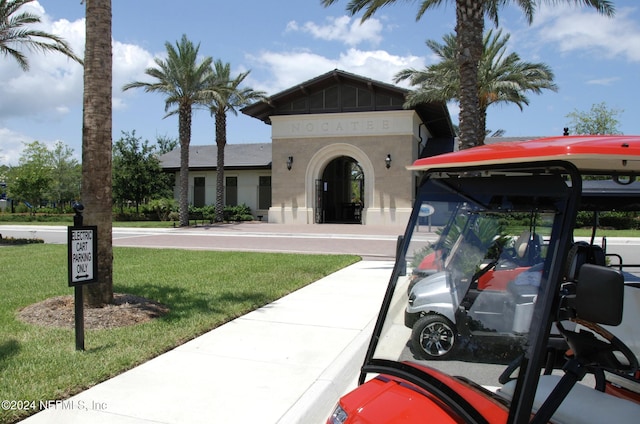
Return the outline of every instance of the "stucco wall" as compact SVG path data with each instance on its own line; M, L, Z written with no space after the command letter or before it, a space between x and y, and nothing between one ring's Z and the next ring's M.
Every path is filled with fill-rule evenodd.
M332 160L341 156L351 157L359 163L365 173L363 223L376 224L394 223L399 224L405 223L409 215L414 193L414 176L404 168L415 160L418 150L418 130L419 120L413 111L390 111L343 114L272 116L272 155L273 159L272 176L272 207L269 212L269 220L273 222L313 223L315 181L322 178L323 171ZM292 169L288 171L286 164L288 157L293 157ZM391 166L387 170L385 158L391 155Z
M238 187L237 204L245 204L250 207L254 217L261 216L267 216L268 210L264 209L262 210L258 209L258 197L259 177L272 175L269 170L225 170L224 177L238 177ZM205 205L211 205L215 204L217 174L214 169L213 171L191 171L189 174L189 191L188 200L189 204L193 204L194 198L194 179L198 177L205 177ZM179 172L176 175L176 185L174 188L174 197L179 200Z

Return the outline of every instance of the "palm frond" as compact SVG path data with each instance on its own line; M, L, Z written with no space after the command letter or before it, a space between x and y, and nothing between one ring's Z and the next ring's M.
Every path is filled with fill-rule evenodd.
M17 13L21 7L34 0L0 0L0 54L11 57L15 60L24 71L29 71L28 59L21 50L36 51L45 53L52 52L58 52L83 65L82 59L75 54L71 48L63 38L46 32L29 28L28 25L40 23L40 17L29 12Z

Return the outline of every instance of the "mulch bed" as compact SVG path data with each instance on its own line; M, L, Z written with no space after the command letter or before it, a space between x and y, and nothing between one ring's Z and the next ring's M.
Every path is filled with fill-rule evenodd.
M169 312L169 308L157 302L135 295L115 293L113 303L100 308L84 308L84 328L89 329L108 329L144 323L161 316ZM75 318L74 295L66 295L47 299L41 302L25 307L18 312L18 318L25 322L42 326L66 328L75 328Z

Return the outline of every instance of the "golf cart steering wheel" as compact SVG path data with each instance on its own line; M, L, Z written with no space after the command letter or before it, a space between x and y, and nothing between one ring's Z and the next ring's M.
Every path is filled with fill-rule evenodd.
M569 331L563 329L562 332L574 355L577 349L577 359L584 363L595 371L604 370L618 374L624 374L630 376L634 376L640 368L639 362L635 354L623 341L598 324L578 319L573 319L576 323L588 329L594 333L582 331L578 333ZM498 379L501 385L513 379L512 375L514 371L520 367L525 354L521 354L511 361ZM622 362L614 352L619 352L624 356L626 363ZM593 333L598 334L604 341L595 337Z
M568 331L564 334L567 338L567 342L579 360L582 359L587 365L613 372L621 372L625 374L635 374L640 367L637 357L625 343L600 325L595 323L575 318L573 321L592 331L592 333L582 331L578 333ZM614 352L620 352L624 357L627 363L622 362ZM602 337L605 341L595 337L593 333Z

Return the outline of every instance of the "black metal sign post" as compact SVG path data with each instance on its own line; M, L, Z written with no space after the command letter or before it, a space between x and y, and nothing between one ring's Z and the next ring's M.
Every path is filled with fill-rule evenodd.
M96 258L97 250L97 226L83 226L82 210L85 208L80 204L75 203L74 208L76 214L74 217L74 225L68 228L68 268L69 286L74 288L74 294L76 345L76 350L84 350L84 322L83 285L97 281L97 262Z

